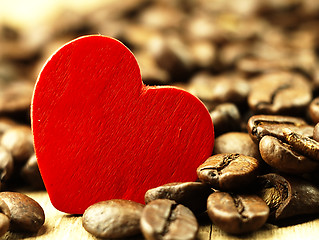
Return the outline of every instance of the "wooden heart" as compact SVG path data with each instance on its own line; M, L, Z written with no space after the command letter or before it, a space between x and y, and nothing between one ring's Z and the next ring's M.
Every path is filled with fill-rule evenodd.
M80 37L68 43L58 50L46 63L37 80L31 106L32 127L36 155L41 173L52 204L60 211L75 214L82 214L87 207L99 201L118 198L132 200L143 203L144 195L147 189L171 182L196 181L196 168L211 155L214 141L214 134L212 120L205 106L195 97L186 91L173 87L152 87L143 85L138 64L130 50L117 40L99 35Z

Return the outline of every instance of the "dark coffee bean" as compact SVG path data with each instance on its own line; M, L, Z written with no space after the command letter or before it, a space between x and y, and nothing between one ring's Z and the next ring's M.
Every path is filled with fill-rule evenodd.
M123 238L132 236L140 233L140 219L144 205L132 201L119 199L115 199L113 200L103 201L94 204L87 208L83 215L82 222L83 227L90 233L97 237L106 238Z
M259 161L255 158L239 154L220 154L214 155L209 158L201 165L197 169L197 174L199 179L203 182L212 185L214 188L224 190L230 190L232 191L242 189L246 187L256 179L258 172L259 165Z
M199 182L188 182L180 183L171 183L148 190L145 194L145 203L148 203L154 200L159 199L168 199L176 201L177 203L185 206L192 210L194 214L200 214L206 211L206 203L208 197L213 191L209 185Z
M251 109L256 112L260 113L273 114L295 114L295 112L300 112L304 111L309 104L312 98L312 92L311 87L308 81L302 76L295 73L289 72L277 72L273 73L265 74L252 81L252 88L248 97L248 103Z
M264 161L272 167L282 172L295 174L299 174L316 171L319 167L319 163L312 160L296 152L294 148L290 145L274 137L270 136L266 136L261 139L259 145L260 153Z
M26 180L33 188L38 189L44 189L44 184L39 170L36 156L34 153L28 160L21 170L21 172L22 178Z
M1 145L5 147L11 153L14 160L14 161L21 162L19 163L24 162L31 157L34 152L33 143L33 138L30 127L26 126L17 126L10 129L4 133L1 139Z
M148 240L160 240L164 239L171 240L176 239L191 240L195 239L198 229L198 224L196 219L191 210L186 207L171 200L165 199L157 199L147 204L144 209L142 214L141 221L141 227L144 237Z
M319 188L315 185L305 180L295 176L282 176L278 174L271 173L264 175L258 177L258 184L259 186L258 195L266 202L270 209L270 216L273 220L277 220L291 217L299 215L314 214L319 213Z
M228 132L216 138L215 140L213 153L215 154L228 153L238 153L243 155L250 156L259 160L261 159L261 158L257 144L253 142L248 133L236 132Z
M239 111L236 105L232 103L222 103L213 108L210 112L210 115L212 119L214 124L215 136L218 136L226 132L231 131L239 131L241 127L240 126L240 120L241 116Z
M12 174L14 165L12 157L9 151L3 147L1 145L0 147L0 181L2 182L8 180Z
M292 146L294 150L305 156L309 157L311 159L319 162L319 142L316 141L308 137L306 137L294 132L289 129L285 128L284 130L283 128L283 133L287 142Z
M319 124L318 122L315 126L313 134L313 139L317 141L318 143L319 141Z
M306 123L303 119L294 117L274 115L256 115L249 118L247 126L248 132L254 142L258 143L264 135L270 135L284 141L285 139L282 130L284 128L288 128L293 131L308 137L312 137L314 128Z
M265 224L268 218L269 212L269 208L263 200L259 197L255 195L237 195L224 192L215 192L209 196L207 203L208 214L213 223L224 231L228 233L235 234L241 234L250 232L254 231L258 229Z
M319 122L319 97L318 97L314 99L313 99L309 106L309 110L308 108L309 114L311 119L315 124Z
M23 194L15 192L0 192L0 199L4 201L7 205L10 211L10 230L13 231L37 232L41 227L44 223L45 219L45 215L43 210L41 206L37 202L31 198Z

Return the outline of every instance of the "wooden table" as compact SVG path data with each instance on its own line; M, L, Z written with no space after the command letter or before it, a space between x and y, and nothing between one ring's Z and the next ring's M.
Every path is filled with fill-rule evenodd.
M29 196L37 201L43 208L46 215L46 222L37 234L20 234L8 232L1 239L46 239L56 239L61 240L65 239L72 240L97 239L87 232L86 232L82 226L82 220L81 216L68 215L57 210L53 207L45 190L40 192L24 192ZM273 240L281 240L285 239L292 240L315 240L319 239L319 217L314 220L288 227L278 227L267 223L262 229L254 233L242 236L233 236L225 233L215 226L210 224L209 222L202 224L198 233L198 240L223 240L227 239L232 240L248 240L252 239ZM144 238L140 236L134 238L130 238L130 240L141 240Z

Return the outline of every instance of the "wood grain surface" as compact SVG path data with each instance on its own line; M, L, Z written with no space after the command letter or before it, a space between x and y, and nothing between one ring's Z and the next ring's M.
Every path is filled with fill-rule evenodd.
M87 232L85 230L82 226L82 220L81 216L69 215L56 210L52 205L46 192L43 191L39 192L24 192L29 196L39 202L39 203L44 209L46 216L46 222L37 234L22 234L7 232L0 240L9 239L15 240L18 239L60 239L58 240L67 239L74 239L78 240L91 239L97 239ZM250 240L254 239L259 240L282 240L286 239L293 240L301 240L299 239L307 240L318 239L319 235L319 219L318 217L313 220L285 227L280 227L270 224L266 224L263 228L256 232L242 236L233 236L227 234L208 222L201 223L201 224L198 234L198 240ZM138 236L133 238L129 238L129 240L142 240L143 236Z

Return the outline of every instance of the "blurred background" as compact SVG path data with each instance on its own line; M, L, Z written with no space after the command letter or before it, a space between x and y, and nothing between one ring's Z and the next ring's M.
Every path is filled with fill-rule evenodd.
M38 74L47 58L62 45L79 36L89 34L101 34L117 38L131 49L139 62L145 84L154 85L169 84L183 87L202 99L209 109L221 102L230 102L242 108L247 108L246 99L250 89L248 80L268 71L286 70L300 73L310 81L315 94L318 88L318 72L319 0L284 0L278 1L248 0L244 1L236 0L206 0L162 0L158 1L138 0L123 1L107 0L47 0L43 1L37 0L0 0L0 115L11 117L18 121L29 123L29 107L34 84ZM223 82L222 87L214 83Z

